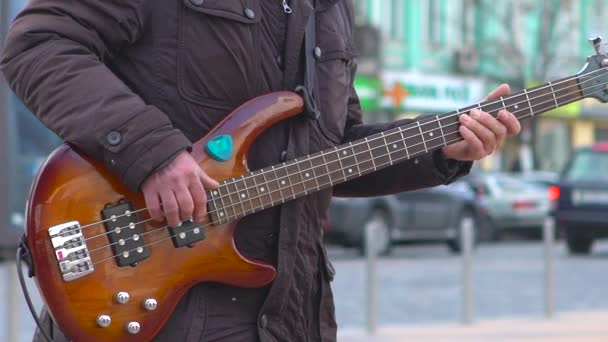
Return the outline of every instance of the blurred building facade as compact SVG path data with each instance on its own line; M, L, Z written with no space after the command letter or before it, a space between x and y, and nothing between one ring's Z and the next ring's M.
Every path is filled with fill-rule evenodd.
M14 248L19 237L23 231L24 211L25 204L30 184L38 169L49 153L60 144L60 139L44 127L10 91L2 77L0 77L0 160L3 164L0 168L0 233L3 237L0 241L0 251L4 248ZM3 43L6 32L12 20L25 5L28 0L0 0L0 43Z
M355 0L357 31L376 30L380 41L378 45L379 70L369 69L365 59L372 53L364 51L364 61L359 77L376 78L374 82L360 82L368 112L383 116L413 116L421 114L439 114L479 102L485 94L501 83L509 83L514 91L575 74L584 64L586 56L595 53L587 41L588 37L608 32L607 20L608 2L600 0L525 0L496 2L491 0ZM508 141L501 154L482 162L485 168L508 170L528 170L537 169L558 171L565 162L572 148L601 140L608 140L608 105L601 105L593 100L586 100L550 112L533 121L526 122L522 135ZM369 92L369 83L379 84L382 88ZM362 37L356 38L356 45L366 47ZM379 98L374 100L366 98L371 94L378 94Z

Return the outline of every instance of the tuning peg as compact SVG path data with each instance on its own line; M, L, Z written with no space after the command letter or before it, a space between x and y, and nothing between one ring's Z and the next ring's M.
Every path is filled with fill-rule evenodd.
M588 40L595 50L597 54L600 54L600 46L602 42L602 37L600 36L596 36L598 37L590 38Z

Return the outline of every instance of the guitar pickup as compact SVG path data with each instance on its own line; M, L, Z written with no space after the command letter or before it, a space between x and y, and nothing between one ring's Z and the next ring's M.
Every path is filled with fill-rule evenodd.
M143 237L143 229L138 217L133 211L132 203L122 200L116 205L108 205L101 213L104 220L104 225L108 233L107 236L111 243L111 248L118 266L121 267L133 265L149 257L149 250Z
M201 224L196 223L190 220L184 221L177 226L168 228L171 236L174 247L178 248L191 245L206 238L205 230L201 226Z

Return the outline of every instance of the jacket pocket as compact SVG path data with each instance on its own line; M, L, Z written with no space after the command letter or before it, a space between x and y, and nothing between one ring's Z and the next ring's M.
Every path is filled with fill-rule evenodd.
M236 106L253 96L258 88L261 54L258 47L260 23L262 14L258 0L184 0L180 11L179 20L177 66L177 79L180 95L191 102L221 109Z
M317 75L318 97L321 113L319 120L320 130L323 134L332 144L339 144L342 140L347 117L349 96L352 79L351 75L353 55L352 50L348 47L344 36L333 32L319 30L318 44L322 52L321 56L317 62Z

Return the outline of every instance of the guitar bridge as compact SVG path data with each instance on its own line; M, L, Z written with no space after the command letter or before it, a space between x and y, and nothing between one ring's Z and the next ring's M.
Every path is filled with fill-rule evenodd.
M86 242L81 230L79 222L73 221L48 228L52 245L55 251L55 255L64 281L68 282L82 277L94 271L93 264L90 257Z

